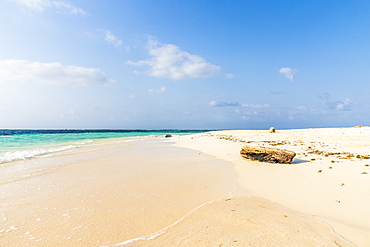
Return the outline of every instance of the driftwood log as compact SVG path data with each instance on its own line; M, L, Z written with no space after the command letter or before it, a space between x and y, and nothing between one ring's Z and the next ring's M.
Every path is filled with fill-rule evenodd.
M285 150L273 148L265 148L250 146L243 146L241 151L240 152L241 156L244 158L248 159L262 162L275 163L289 164L292 161L296 154L292 151Z

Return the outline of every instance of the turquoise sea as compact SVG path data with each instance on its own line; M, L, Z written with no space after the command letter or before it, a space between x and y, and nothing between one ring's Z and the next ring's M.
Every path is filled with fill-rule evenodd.
M3 164L20 160L24 160L39 156L48 155L71 149L85 146L90 144L99 139L110 138L118 138L144 136L163 136L167 134L176 135L184 135L204 132L207 130L100 130L76 130L70 129L56 130L44 129L40 130L0 129L0 166Z

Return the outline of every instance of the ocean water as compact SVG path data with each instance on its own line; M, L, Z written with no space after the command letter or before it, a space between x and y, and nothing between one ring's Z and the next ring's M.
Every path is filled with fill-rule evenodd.
M24 130L0 129L0 166L16 161L29 159L46 155L50 155L67 150L81 147L93 144L97 140L108 138L119 138L128 137L149 136L153 135L160 136L168 134L175 135L184 135L204 132L206 130Z

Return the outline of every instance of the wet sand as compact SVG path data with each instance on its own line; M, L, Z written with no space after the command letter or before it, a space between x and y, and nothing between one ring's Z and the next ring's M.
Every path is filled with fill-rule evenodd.
M40 161L60 164L56 168L44 170L25 179L0 185L0 246L99 246L110 245L158 231L173 223L198 206L216 199L229 197L236 185L236 173L231 169L229 163L191 150L172 147L157 138L151 138L109 146L102 146L102 150L96 150L92 153L86 152L55 157L37 159Z
M41 162L48 165L49 169L41 169L24 179L0 184L0 242L5 246L201 246L355 246L366 246L370 241L369 191L370 181L364 171L370 171L367 159L353 157L347 158L317 152L309 153L313 150L330 151L336 150L367 153L370 128L353 129L281 131L271 134L266 131L220 131L189 136L133 138L128 142L124 139L107 143L103 142L92 148L48 158L34 159L26 162ZM291 165L276 165L244 160L239 155L240 147L247 144L261 146L276 146L298 152L297 156ZM339 130L344 133L341 139L337 139ZM39 163L34 167L43 167Z
M264 199L255 197L234 197L234 198L216 201L208 204L199 209L194 211L183 220L177 224L167 229L161 234L157 236L152 236L130 243L125 244L124 246L195 246L282 246L293 247L300 246L304 247L319 246L355 246L350 243L342 239L334 233L332 228L328 225Z

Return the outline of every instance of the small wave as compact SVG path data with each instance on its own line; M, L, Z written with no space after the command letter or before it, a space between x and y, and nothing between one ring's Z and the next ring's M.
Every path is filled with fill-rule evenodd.
M29 159L40 156L48 154L50 154L67 150L72 149L78 147L73 145L67 145L69 146L65 146L57 148L51 148L47 149L43 148L30 150L23 150L11 152L7 152L2 156L0 158L0 164L5 163L13 162L16 161Z
M82 145L89 144L87 143L91 143L94 141L90 140L86 140L84 141L78 142L77 144Z
M224 200L226 199L216 199L218 200L213 200L205 203L193 209L178 220L170 225L160 230L153 234L142 237L135 238L133 239L127 240L123 242L113 245L113 247L123 246L127 245L143 240L151 240L155 239L160 236L166 233L168 229L177 225L194 212L209 204Z

